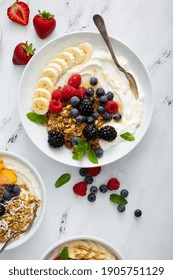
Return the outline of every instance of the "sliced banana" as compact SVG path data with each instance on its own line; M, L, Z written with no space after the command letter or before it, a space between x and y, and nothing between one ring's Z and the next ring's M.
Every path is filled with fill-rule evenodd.
M41 72L40 77L46 77L50 78L50 79L53 83L55 85L59 77L60 77L59 74L58 70L55 69L50 67L47 67Z
M71 53L74 55L75 59L75 64L79 64L83 62L85 58L85 54L84 54L83 50L77 47L71 47L67 48L63 51Z
M59 58L55 58L51 60L48 64L48 65L53 64L51 63L58 65L59 67L60 65L62 69L62 73L63 75L66 71L67 73L68 67L68 65L66 61L64 60L66 59Z
M55 58L59 58L63 59L67 62L68 66L68 69L71 69L75 64L75 58L73 54L68 52L62 51L64 52L58 53L55 57Z
M47 90L43 88L37 88L34 93L34 98L36 98L43 97L49 101L51 100L51 93Z
M47 113L49 108L49 102L46 98L42 97L37 97L39 98L35 98L32 103L32 108L34 112L38 114L43 115Z
M83 51L85 56L85 61L89 60L93 52L93 47L90 43L86 42L84 43L82 43L76 46Z
M51 94L54 88L54 85L50 78L46 77L41 77L43 78L40 78L37 84L36 88L43 88L47 90L48 90Z

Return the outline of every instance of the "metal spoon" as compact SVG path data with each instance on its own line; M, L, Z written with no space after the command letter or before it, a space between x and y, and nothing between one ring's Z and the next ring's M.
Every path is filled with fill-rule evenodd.
M103 38L109 50L114 62L120 71L124 73L127 78L129 82L130 86L135 98L138 99L138 91L136 82L133 76L123 68L122 68L117 59L114 52L109 39L107 31L104 20L103 19L100 15L96 14L93 16L93 20L95 24Z
M36 203L36 207L33 213L33 217L31 222L29 224L25 229L26 230L14 232L11 236L5 243L0 250L0 254L1 254L11 241L16 235L24 233L28 231L31 227L32 226L35 219L38 207Z

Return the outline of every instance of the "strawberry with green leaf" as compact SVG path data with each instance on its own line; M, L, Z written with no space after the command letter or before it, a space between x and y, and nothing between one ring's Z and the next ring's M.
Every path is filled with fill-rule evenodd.
M32 44L28 44L28 42L25 43L19 43L15 48L13 54L13 59L12 57L13 64L18 65L26 65L32 57L34 55L35 49L34 50Z
M35 15L35 17L33 19L33 24L37 34L41 39L43 39L49 36L54 30L56 26L56 21L54 17L55 16L50 13L45 11L42 12L42 14L40 10L38 10L39 14Z

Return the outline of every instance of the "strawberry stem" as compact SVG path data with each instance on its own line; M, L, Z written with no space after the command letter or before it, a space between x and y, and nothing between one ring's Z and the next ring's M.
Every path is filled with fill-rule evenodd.
M34 53L36 49L34 47L33 49L32 43L30 44L29 45L27 40L26 42L23 46L22 44L22 47L25 51L27 56L34 55Z
M55 16L50 13L44 10L42 13L39 9L38 11L39 12L39 16L40 16L44 19L51 19Z

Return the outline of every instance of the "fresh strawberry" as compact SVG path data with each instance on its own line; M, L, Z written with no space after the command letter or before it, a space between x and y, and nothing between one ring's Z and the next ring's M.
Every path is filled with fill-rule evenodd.
M73 189L74 193L80 196L85 196L86 195L87 187L87 183L85 182L80 182L76 184L73 186Z
M26 65L33 55L34 55L35 49L32 48L32 44L28 44L28 42L24 43L19 43L15 48L13 54L13 59L12 57L13 64L18 65Z
M24 26L28 24L29 20L30 9L29 8L27 4L21 1L19 1L17 0L15 3L10 6L7 10L7 15L9 19L15 22Z
M77 95L77 91L76 88L73 87L69 85L65 85L62 89L62 93L63 99L70 99L72 97Z
M119 179L113 178L109 180L107 184L108 189L111 190L117 190L119 188L120 184L121 183L117 180Z
M73 75L69 78L68 83L71 87L72 86L77 89L80 85L81 83L81 75L79 74L75 74Z
M38 10L39 14L35 15L35 17L33 19L33 24L37 34L41 39L43 39L49 36L54 30L56 26L56 21L53 15L48 12L44 11L41 14L40 10Z
M87 171L89 175L93 176L93 177L98 175L101 171L101 167L94 167L92 168L87 168Z
M86 88L84 87L79 87L77 90L77 96L80 98L84 97L86 94Z
M52 94L52 99L54 99L62 101L63 99L62 92L59 90L57 89L53 91Z
M62 109L63 108L63 104L59 101L54 99L52 99L49 104L49 108L50 112L54 114L58 114Z
M105 106L106 111L111 114L113 114L117 112L118 110L118 103L114 101L111 100L107 102Z

